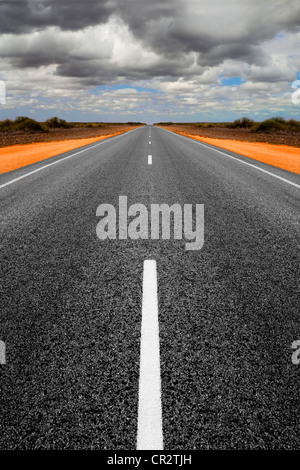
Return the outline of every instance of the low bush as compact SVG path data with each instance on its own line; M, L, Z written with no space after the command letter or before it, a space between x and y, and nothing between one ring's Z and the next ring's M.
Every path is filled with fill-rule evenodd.
M134 126L140 126L145 124L141 122L140 122L127 122L127 125Z
M26 131L33 132L44 132L45 129L43 128L41 124L33 119L27 117L21 116L16 118L12 126L14 130Z
M48 128L69 128L70 126L71 125L64 120L65 119L60 119L56 117L52 117L46 121L46 124Z
M218 126L216 123L208 122L204 122L206 123L197 123L196 122L195 127L202 128L214 128Z
M160 122L155 124L165 126L170 126L174 124L173 122Z
M12 132L16 131L35 132L43 132L46 130L45 129L42 124L41 124L33 119L23 116L19 116L13 121L9 119L3 120L5 121L0 121L0 132Z
M14 122L9 119L5 119L7 120L0 121L0 131L8 131L12 130L13 123Z
M252 120L246 117L241 118L243 119L239 119L235 120L232 124L231 122L228 127L233 128L252 129L255 124L256 123Z
M264 132L268 133L271 132L279 132L277 131L286 132L300 132L300 123L297 121L293 119L289 120L290 121L285 121L285 119L281 117L274 117L257 124L256 125L253 130L256 132Z
M87 122L89 123L85 123L84 122L83 127L88 128L101 128L105 127L105 124L101 123L93 122Z

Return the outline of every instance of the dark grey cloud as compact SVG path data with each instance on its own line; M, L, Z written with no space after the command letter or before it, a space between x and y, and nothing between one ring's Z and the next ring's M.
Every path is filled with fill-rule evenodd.
M300 27L300 5L298 0L263 0L208 0L204 1L194 0L185 1L179 0L170 0L166 2L142 0L130 0L126 1L119 1L117 10L136 36L145 39L147 43L160 50L171 51L177 49L186 51L207 52L208 49L221 43L223 44L230 43L235 38L237 43L258 44L263 40L272 38L276 32L294 30Z
M114 4L109 0L2 0L0 3L0 29L1 33L9 33L18 34L44 28L48 26L57 26L64 30L75 30L105 22L114 10Z
M108 63L101 67L101 63L96 60L79 60L73 58L60 64L57 68L56 73L61 76L83 79L86 86L97 85L104 85L110 83L112 83L121 78L125 81L150 80L148 78L163 77L169 80L173 80L174 78L182 75L182 70L177 63L163 63L157 64L154 69L152 65L142 64L138 66L129 65L125 67L118 67Z
M227 59L235 60L245 62L251 65L262 65L267 61L267 56L261 48L256 46L244 44L234 42L230 44L220 45L213 47L205 53L199 54L198 61L197 61L199 65L214 66L218 65Z
M264 47L264 42L271 39L280 32L292 32L300 30L300 4L299 0L197 0L32 0L2 0L0 4L0 33L10 33L4 47L0 47L0 53L14 68L36 68L53 64L57 66L56 73L63 77L77 78L87 83L107 83L122 77L126 80L146 80L155 77L164 77L168 79L200 75L208 68L219 67L226 59L262 67L269 59ZM145 50L156 54L158 60L150 60L146 56L136 60L134 64L130 60L126 63L110 60L111 56L101 53L107 46L102 44L99 36L94 44L91 35L83 35L82 40L89 48L88 52L72 34L66 37L65 32L79 32L91 26L108 24L110 18L117 18L119 22L127 27L130 33ZM121 28L111 29L111 36L121 34ZM21 45L15 41L18 37L23 39ZM91 45L98 54L90 52ZM44 34L34 37L37 31ZM134 46L131 40L127 48ZM47 33L52 26L56 28Z

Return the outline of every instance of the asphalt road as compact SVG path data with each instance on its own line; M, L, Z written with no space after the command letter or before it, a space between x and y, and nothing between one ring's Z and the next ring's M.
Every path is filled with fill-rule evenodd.
M300 249L300 176L224 151L225 155L210 147L154 127L147 126L98 145L93 144L84 151L5 186L4 184L77 152L71 152L0 176L1 222L1 293L0 338L6 344L6 364L0 367L0 449L136 449L143 265L144 260L156 260L157 266L164 448L168 450L217 449L300 449L300 366L292 363L292 343L300 338ZM105 202L117 208L120 195L128 196L128 204L202 204L205 208L205 243L200 251L185 251L185 240L99 240L96 235L96 208ZM148 154L152 154L152 165L148 165Z

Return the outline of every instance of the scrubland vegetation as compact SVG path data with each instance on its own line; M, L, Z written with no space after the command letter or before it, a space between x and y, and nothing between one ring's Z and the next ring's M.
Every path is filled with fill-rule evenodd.
M264 132L264 133L271 132L289 132L296 133L300 132L300 122L293 119L287 120L281 117L274 117L266 120L262 122L256 122L246 117L236 120L233 122L220 122L222 123L214 122L180 123L164 122L157 123L159 125L167 126L178 125L192 125L197 128L218 128L241 129L246 129L250 130L255 133Z
M44 122L39 122L35 120L25 116L20 116L14 120L6 119L0 122L0 132L13 132L17 131L32 132L46 132L52 129L68 129L81 127L94 129L107 127L113 125L121 125L136 126L143 124L139 122L115 123L93 122L87 122L83 123L77 122L68 122L65 120L57 117L53 117L49 119Z

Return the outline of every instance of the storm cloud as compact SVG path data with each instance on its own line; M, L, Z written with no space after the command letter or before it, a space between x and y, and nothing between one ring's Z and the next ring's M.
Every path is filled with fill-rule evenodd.
M63 30L78 30L93 25L105 22L114 10L114 4L109 0L103 0L99 1L95 0L4 0L0 2L0 31L3 33L9 33L18 34L46 28L48 26L57 26Z

